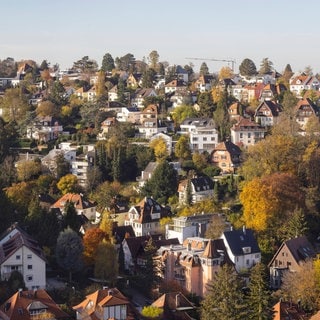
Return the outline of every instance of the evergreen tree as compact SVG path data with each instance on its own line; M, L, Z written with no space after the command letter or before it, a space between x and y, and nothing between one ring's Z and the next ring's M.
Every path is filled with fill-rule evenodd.
M65 228L69 228L76 232L80 232L79 231L81 224L76 210L73 202L69 201L67 201L64 208L64 226Z
M103 57L101 68L101 70L102 70L106 72L111 72L115 67L114 60L110 53L106 53Z
M187 181L187 185L185 191L185 199L186 199L185 201L186 205L190 206L192 203L192 192L191 179L188 179Z
M271 296L269 291L267 287L268 278L264 264L258 263L251 270L249 289L249 292L246 298L247 298L248 308L249 312L248 319L257 320L269 320L273 319L273 313L271 303Z
M261 63L260 65L259 74L263 75L272 72L272 68L273 64L268 58L264 58Z
M82 240L78 234L70 228L67 228L59 234L57 241L56 248L56 258L58 265L69 273L69 280L71 283L72 277L72 273L75 272L80 271L83 265L82 256L83 251L83 247Z
M142 194L145 196L152 196L157 201L161 203L167 203L169 197L176 194L178 185L177 174L176 170L173 167L168 161L162 161L156 168L152 176L146 183L142 189Z
M253 76L257 74L257 70L255 65L253 61L250 59L247 58L243 60L239 67L240 74L243 76Z
M248 310L247 312L244 295L241 289L243 285L242 281L240 281L234 269L227 265L223 265L215 275L213 280L208 285L208 290L201 306L201 320L242 320L247 318Z
M203 61L200 67L200 75L208 75L209 73L209 69L206 63L204 62Z

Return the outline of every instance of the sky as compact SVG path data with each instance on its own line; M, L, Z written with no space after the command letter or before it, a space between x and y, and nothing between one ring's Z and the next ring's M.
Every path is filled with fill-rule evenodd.
M314 73L320 72L320 53L319 30L320 0L270 0L266 1L258 0L157 0L76 0L0 0L0 60L12 57L17 61L31 59L40 64L44 59L52 64L58 63L61 69L71 68L74 62L86 56L97 61L100 67L104 54L110 53L114 59L130 53L138 60L146 59L152 50L158 51L160 61L167 61L171 65L185 65L192 62L197 73L202 62L206 62L210 72L217 72L224 66L232 66L226 62L209 60L235 60L235 72L238 72L240 63L247 58L251 59L259 70L262 59L268 58L278 72L282 72L288 63L294 72L303 71L307 66L311 67Z

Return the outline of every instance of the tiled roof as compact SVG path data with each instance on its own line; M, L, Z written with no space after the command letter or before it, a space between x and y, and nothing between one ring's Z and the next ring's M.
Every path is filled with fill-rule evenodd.
M305 312L298 305L291 302L289 302L279 301L273 308L274 312L274 320L282 320L286 319L295 320L307 320L308 318Z
M229 140L222 142L217 145L214 150L215 151L228 151L230 155L239 155L241 154L241 150L238 146L234 144Z
M42 309L42 308L53 315L55 319L70 319L72 318L58 307L58 306L52 299L45 290L39 289L35 291L31 290L27 291L19 291L1 305L0 310L0 318L4 319L17 320L28 320L34 319L34 316L30 316L29 310L35 307Z
M63 196L50 207L52 208L56 208L63 209L65 205L68 201L74 203L74 205L77 210L81 210L90 208L95 207L95 204L92 202L87 200L80 194L79 194L68 193Z

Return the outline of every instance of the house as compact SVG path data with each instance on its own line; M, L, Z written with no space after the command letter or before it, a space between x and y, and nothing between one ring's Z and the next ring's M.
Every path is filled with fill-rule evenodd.
M139 109L143 109L145 107L144 103L146 98L152 97L156 97L157 95L155 89L151 88L139 88L141 89L137 89L133 96L133 97L131 100L131 104L137 108Z
M264 84L262 83L257 83L253 84L250 84L244 85L241 91L241 97L240 101L243 102L249 103L254 100L259 100L262 90L263 92Z
M261 126L257 123L248 118L243 118L241 117L238 122L233 125L230 130L231 132L231 142L239 146L247 147L255 144L264 138L267 131L267 129L266 128Z
M158 109L156 105L152 104L150 105L144 109L140 115L140 123L137 127L139 131L139 135L147 139L156 134L162 132L167 132L167 127L161 123L162 122L158 120Z
M193 319L188 313L196 309L195 305L188 300L183 293L179 292L169 292L171 293L166 293L161 296L151 304L154 307L160 308L164 311L159 317L159 319L168 320L180 320Z
M256 239L254 235L253 230L247 229L244 225L243 229L233 230L223 232L222 237L230 260L234 263L236 271L239 273L246 271L261 261L261 253Z
M178 187L179 201L180 204L187 204L187 200L188 192L190 192L191 198L191 202L194 204L209 198L213 196L213 192L214 182L210 177L206 176L201 176L197 177L194 177L188 180L188 179L183 180L180 182ZM188 191L188 187L190 188Z
M106 139L106 135L107 135L110 129L111 128L115 126L117 122L117 119L114 117L108 117L102 122L101 123L101 128L97 138L100 140Z
M44 289L37 289L35 290L20 290L3 303L0 308L0 319L21 320L44 319L50 319L63 320L72 319L72 317L61 309Z
M129 273L133 274L142 270L146 262L146 254L150 254L144 250L151 239L153 245L157 250L162 246L179 245L179 242L177 238L167 239L163 239L161 235L157 235L149 235L133 237L128 237L124 238L122 242L122 246L124 257L124 269Z
M27 138L34 139L38 141L45 142L47 142L58 138L59 135L63 133L63 128L61 124L60 125L58 120L51 116L37 116L31 125L27 127L27 135L26 133Z
M73 310L75 310L77 320L109 320L107 319L132 320L139 319L138 312L128 299L119 289L115 288L108 288L106 287L96 291L91 294L87 295L83 301L77 305L73 306Z
M137 124L140 122L141 112L143 112L136 107L122 107L120 111L121 112L117 112L116 120L120 122L126 122L130 123Z
M78 215L82 215L86 217L88 220L95 221L100 215L96 211L96 204L88 200L81 194L78 194L68 193L64 195L53 204L50 209L58 209L62 216L65 212L64 213L66 203L69 202L73 203Z
M150 138L150 143L154 140L158 139L162 139L165 142L168 155L170 156L172 153L172 136L169 136L168 134L161 132L156 134L151 137Z
M300 263L312 259L316 256L316 252L311 244L305 236L300 237L294 238L283 242L271 260L268 265L270 272L270 286L275 289L279 288L281 284L283 274L287 271L295 272L301 269Z
M319 107L312 102L309 98L305 98L307 99L303 99L299 100L295 108L296 115L296 119L302 130L305 130L307 126L309 119L313 117L317 117L319 121Z
M273 310L274 314L273 316L273 320L305 320L309 319L309 316L304 312L299 304L296 304L291 301L281 301L281 300L273 306ZM310 320L313 319L312 317Z
M206 74L208 75L200 75L198 79L195 81L195 85L196 89L200 92L204 92L209 91L212 89L212 84L214 80L215 79L213 75Z
M179 106L187 104L193 103L194 101L190 92L186 89L181 89L183 90L178 90L171 94L170 97L171 106L168 110L168 112L173 112L173 108L174 109Z
M176 80L177 79L170 81L171 82L165 84L165 94L173 93L179 90L186 90L187 88L187 86L185 82L181 80Z
M189 79L189 75L186 69L185 70L182 66L178 65L177 64L175 71L175 72L177 79L186 83L188 83Z
M165 235L166 239L178 238L180 245L188 238L197 237L204 238L209 225L212 223L213 219L216 215L222 216L226 226L225 230L229 230L229 223L225 219L225 217L220 214L212 213L207 213L203 213L199 214L188 216L173 217L172 223L166 225L166 233Z
M131 73L128 77L126 83L128 88L136 89L136 88L140 87L142 78L142 74L140 73Z
M164 281L176 281L182 287L193 294L204 297L207 291L207 284L213 280L215 274L223 264L227 263L233 265L229 259L222 239L208 239L197 237L193 238L187 238L183 243L178 245L165 246L159 247L157 259L155 259L159 265L162 277Z
M278 117L281 111L282 111L282 107L277 103L273 101L270 101L266 100L262 102L261 102L256 109L254 116L255 121L261 125L262 126L266 127L270 127L277 123L278 121Z
M213 119L207 118L186 118L180 125L180 129L179 134L185 134L189 136L190 146L192 151L196 151L202 153L200 152L206 151L210 153L214 150L218 142L218 132L215 125Z
M137 180L139 184L139 188L142 188L145 184L151 177L154 171L158 165L160 163L156 162L149 162L145 169L141 172L141 176L137 177Z
M301 97L303 91L310 90L315 90L315 91L319 90L319 85L320 85L319 81L317 77L311 75L307 75L303 73L302 74L296 75L295 75L290 79L289 86L290 91L296 95L297 97Z
M228 107L228 111L229 117L230 122L235 121L239 122L240 118L244 117L248 118L249 116L250 115L246 113L246 108L248 108L238 101L233 103Z
M241 152L240 148L229 140L220 143L216 146L211 155L211 160L213 164L221 169L222 173L235 173L237 168L240 166L240 160Z
M87 90L83 87L80 88L75 91L74 94L75 95L80 99L86 101L94 101L96 97L96 90L95 86L93 86L88 90Z
M116 101L118 98L118 86L117 85L113 86L109 91L108 89L108 100L111 101Z
M25 284L28 289L36 289L40 288L42 289L46 287L46 260L42 250L36 241L16 224L14 224L1 235L0 242L0 272L2 280L8 280L13 271L19 271L23 277Z
M132 225L133 229L136 236L148 235L159 234L163 233L160 223L160 219L171 216L171 212L170 208L162 206L153 199L148 197L146 197L135 206L132 206L129 210L127 215L125 219L125 225Z
M284 84L266 84L263 88L260 98L261 101L268 100L274 100L282 93L287 90Z

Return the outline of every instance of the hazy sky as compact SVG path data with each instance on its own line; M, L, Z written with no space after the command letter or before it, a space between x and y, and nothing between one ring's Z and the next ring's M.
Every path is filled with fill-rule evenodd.
M253 60L258 69L263 58L268 58L281 73L288 62L294 71L302 71L307 66L311 66L314 72L320 72L320 49L319 34L320 0L303 1L299 0L204 0L200 1L190 0L85 0L0 0L0 60L11 57L18 61L22 59L32 59L40 64L45 59L52 64L57 63L63 68L70 68L74 62L85 56L96 60L100 67L104 53L110 53L114 58L123 56L128 53L132 53L138 61L147 57L152 50L157 50L160 56L160 61L167 61L171 64L179 64L183 66L190 62L194 63L194 70L197 72L202 61L186 59L188 57L219 59L234 59L236 63L235 71L238 72L239 64L246 58ZM210 72L218 71L227 63L206 61Z

